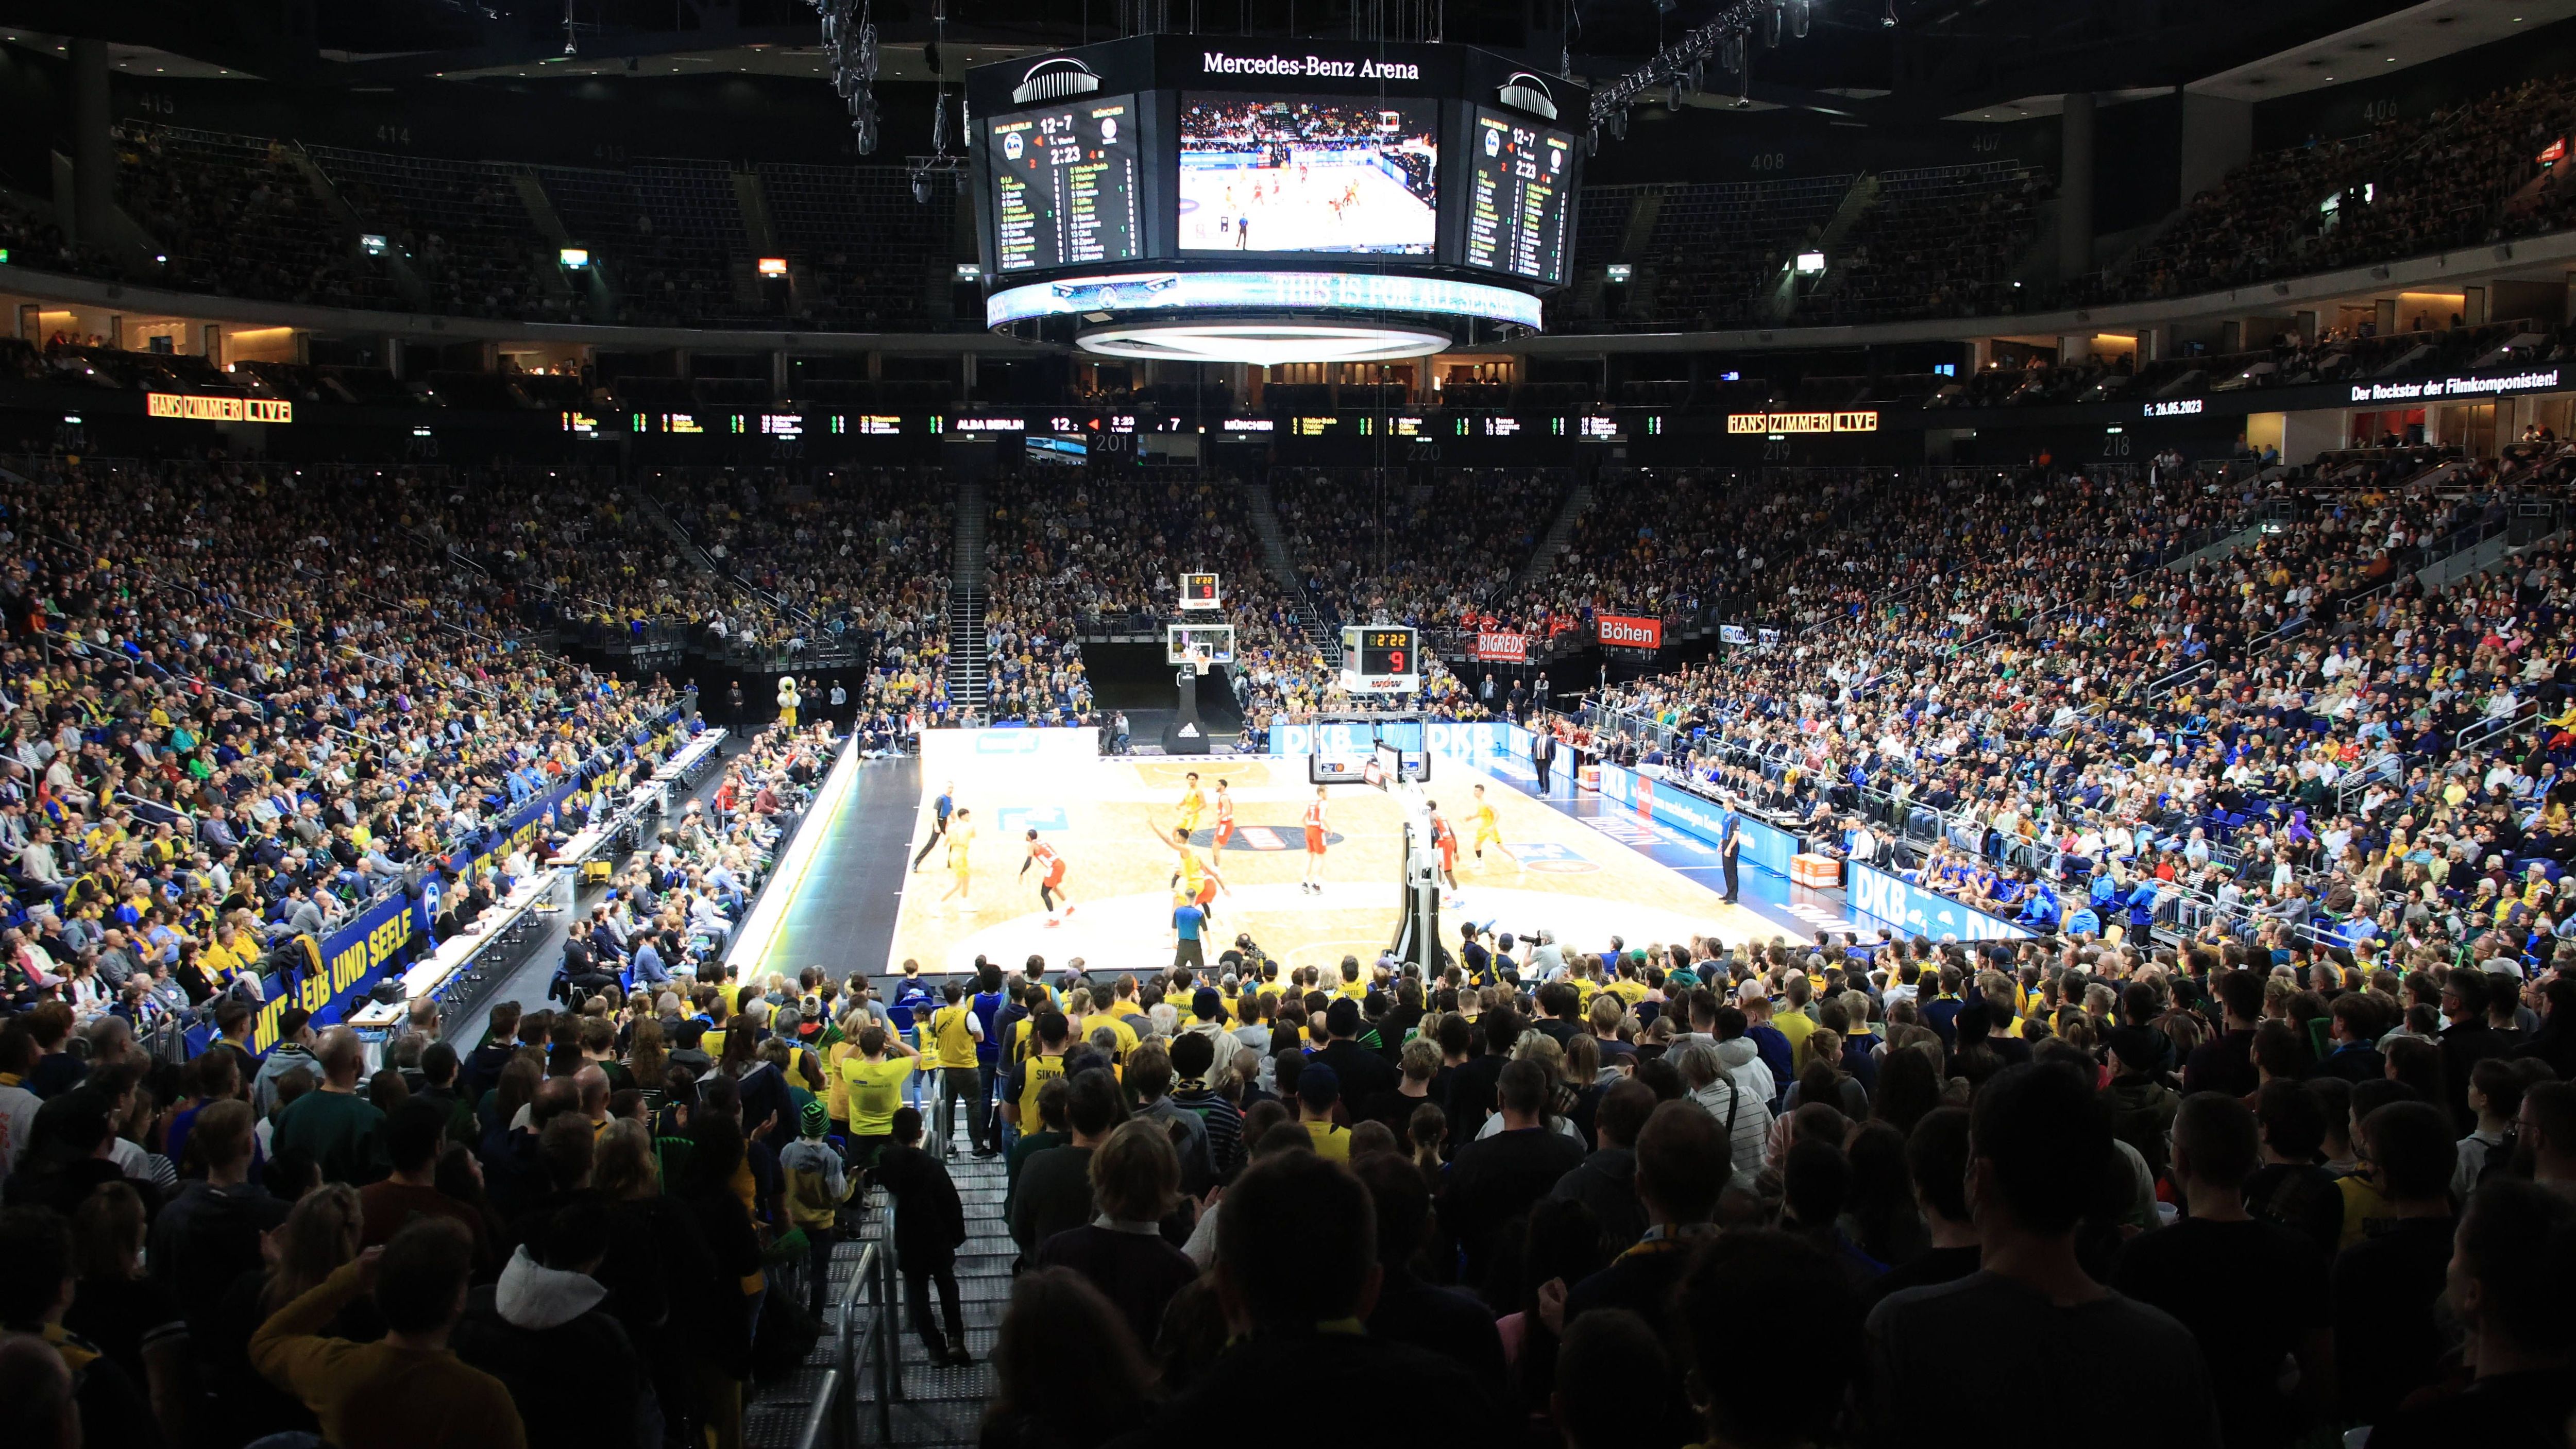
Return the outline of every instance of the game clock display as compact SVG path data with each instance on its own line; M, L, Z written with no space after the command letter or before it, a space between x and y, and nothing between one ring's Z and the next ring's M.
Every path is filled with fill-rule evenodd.
M1400 675L1418 672L1415 653L1415 631L1409 628L1367 628L1362 630L1358 656L1360 673L1371 675Z
M1355 693L1409 693L1419 688L1420 667L1417 630L1406 626L1351 626L1344 629L1344 687Z

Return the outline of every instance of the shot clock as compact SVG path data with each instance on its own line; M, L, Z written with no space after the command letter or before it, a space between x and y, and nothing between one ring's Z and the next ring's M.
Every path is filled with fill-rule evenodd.
M1343 684L1353 694L1403 694L1417 692L1420 687L1419 637L1414 627L1393 625L1346 626L1343 631Z

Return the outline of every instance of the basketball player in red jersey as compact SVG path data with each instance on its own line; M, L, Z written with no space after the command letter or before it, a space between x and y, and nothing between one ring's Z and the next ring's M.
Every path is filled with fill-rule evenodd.
M1234 831L1234 803L1230 793L1228 780L1221 777L1218 781L1215 799L1216 815L1216 825L1211 847L1212 852L1224 850Z
M1306 863L1301 892L1319 894L1322 889L1320 874L1325 859L1328 828L1325 813L1326 786L1318 785L1315 789L1315 797L1306 808L1304 822Z
M1452 893L1460 888L1455 875L1455 862L1458 846L1454 830L1439 811L1435 801L1426 801L1426 807L1429 811L1433 841L1439 857L1442 876Z
M1059 925L1063 917L1069 917L1074 907L1062 890L1067 867L1062 855L1040 838L1038 831L1031 829L1026 832L1027 854L1020 872L1023 878L1033 864L1043 872L1039 887L1042 904L1048 913L1047 928ZM1063 903L1059 914L1059 900Z

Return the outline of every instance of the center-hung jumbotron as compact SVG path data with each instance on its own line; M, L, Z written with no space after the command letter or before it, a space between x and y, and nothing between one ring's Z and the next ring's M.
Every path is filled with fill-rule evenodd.
M1259 363L1386 360L1512 340L1540 329L1540 297L1566 282L1583 145L1563 118L1585 115L1590 97L1581 84L1530 72L1487 52L1460 45L1299 42L1293 46L1162 36L1117 41L979 67L968 75L973 189L990 328L1016 336L1074 343L1090 353L1134 359Z

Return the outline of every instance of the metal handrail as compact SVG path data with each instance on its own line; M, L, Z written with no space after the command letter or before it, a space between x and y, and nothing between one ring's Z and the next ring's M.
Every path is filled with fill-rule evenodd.
M824 1435L833 1425L840 1396L842 1374L838 1367L826 1369L794 1441L798 1449L813 1449L827 1442ZM839 1438L835 1433L833 1443Z
M861 1442L858 1396L863 1359L874 1378L877 1444L889 1444L893 1438L892 1402L903 1395L897 1337L888 1318L896 1306L893 1256L885 1239L866 1244L839 1304L833 1367L828 1369L795 1439L795 1449L855 1449Z

